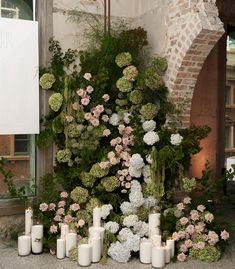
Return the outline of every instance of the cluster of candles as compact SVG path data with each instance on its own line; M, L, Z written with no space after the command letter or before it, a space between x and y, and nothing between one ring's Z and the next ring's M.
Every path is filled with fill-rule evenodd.
M151 263L153 267L159 268L163 268L164 267L166 263L170 263L171 258L174 256L175 248L175 242L172 238L165 241L167 242L162 243L162 238L160 234L160 213L154 213L149 215L149 239L143 239L140 243L140 261L144 264L149 264Z
M66 223L61 225L61 236L57 240L57 245L56 254L58 259L64 259L65 257L69 257L69 251L74 248L77 248L78 258L78 264L81 266L88 266L92 263L96 263L100 261L102 253L103 247L104 232L105 230L101 225L101 209L97 207L93 209L93 226L89 228L89 238L88 243L84 244L79 244L77 237L77 233L69 231L69 227Z
M34 254L38 254L42 253L43 249L43 225L38 224L34 225L33 224L33 209L29 208L25 210L25 232L24 234L19 236L18 239L18 254L21 256L26 256L30 254L31 252Z

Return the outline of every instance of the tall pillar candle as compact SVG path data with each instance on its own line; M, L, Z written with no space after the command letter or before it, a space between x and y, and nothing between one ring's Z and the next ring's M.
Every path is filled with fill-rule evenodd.
M93 209L93 226L96 227L100 227L101 225L101 208L97 207Z
M66 257L69 257L69 252L72 248L77 246L77 234L75 233L71 232L67 234L66 237Z
M160 226L160 215L161 217L160 213L151 213L153 214L149 214L148 223L149 221L149 233L152 234L150 233L156 229L156 228Z
M91 238L96 237L94 236L98 233L97 232L100 234L101 248L101 253L103 253L103 246L104 234L105 230L104 227L89 227L89 238Z
M161 246L162 242L162 240L161 235L153 235L151 238L151 239L153 246Z
M151 263L152 251L152 244L150 240L142 240L140 244L140 249L139 253L140 257L140 262L145 264L149 264Z
M26 256L30 254L31 252L31 236L29 235L22 235L18 237L18 252L19 256Z
M66 238L66 236L69 232L69 225L67 224L62 223L60 228L61 232L61 238Z
M154 246L152 249L152 266L158 268L163 268L165 265L165 251L164 247L162 247Z
M33 223L33 212L32 208L29 207L29 208L25 210L25 234L27 235L31 234L32 227Z
M169 239L166 241L166 245L170 247L171 249L171 257L174 257L175 253L175 240L173 239Z
M101 258L101 250L102 244L100 234L100 232L98 232L94 234L94 236L89 239L89 243L91 244L92 248L92 256L91 261L95 263L99 262Z
M171 250L170 246L165 245L167 246L164 247L165 251L165 263L170 263L171 257Z
M66 243L65 238L59 238L57 239L57 243L56 254L58 259L64 259L66 254Z
M37 254L38 254L42 253L43 249L43 225L37 224L39 225L33 225L32 228L32 235L31 233L32 241L32 253Z
M82 244L78 246L78 264L81 266L87 266L91 265L92 253L92 246L89 244Z

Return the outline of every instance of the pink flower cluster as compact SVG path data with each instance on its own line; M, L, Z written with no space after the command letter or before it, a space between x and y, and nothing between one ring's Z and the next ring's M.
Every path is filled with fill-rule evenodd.
M92 126L97 127L100 125L100 117L101 115L104 111L104 106L102 105L97 105L97 106L91 109L90 112L85 113L84 118L92 124ZM108 115L104 114L103 116L102 114L101 120L104 120L102 121L107 122L109 119Z

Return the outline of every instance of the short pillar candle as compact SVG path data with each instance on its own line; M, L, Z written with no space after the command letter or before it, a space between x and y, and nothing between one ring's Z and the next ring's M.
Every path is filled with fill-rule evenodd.
M57 239L57 243L56 254L58 259L64 259L66 254L66 245L65 238L59 238Z
M171 248L171 257L174 257L175 253L175 240L173 239L167 239L166 244L168 246Z
M142 240L140 244L140 253L139 251L140 257L140 262L145 264L149 264L151 263L152 249L152 245L151 240Z
M69 252L72 248L77 246L77 234L73 232L71 232L67 234L66 237L66 257L69 257Z
M87 266L91 265L92 253L92 246L89 244L82 244L78 246L78 265L83 266Z
M30 254L31 252L31 236L29 235L22 235L18 237L18 252L19 256L26 256Z
M160 246L161 247L157 246L154 246L152 249L152 266L156 268L163 268L165 265L165 248Z
M39 225L33 225L32 228L32 236L31 234L32 240L32 253L37 254L38 254L42 253L43 249L43 225L37 224Z

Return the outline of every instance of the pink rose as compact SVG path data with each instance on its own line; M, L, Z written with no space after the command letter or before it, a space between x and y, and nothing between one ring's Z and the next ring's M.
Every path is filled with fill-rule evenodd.
M196 243L196 246L195 244L196 249L204 249L205 245L205 242L199 241L201 242Z
M60 208L56 211L56 215L64 215L65 210L63 209L65 208Z
M93 117L90 121L91 123L94 127L98 127L100 123L98 119L94 118Z
M128 135L132 133L133 132L133 128L129 126L128 125L125 129L125 133Z
M119 144L123 141L122 140L121 137L117 137L116 139L116 143Z
M209 231L208 236L208 240L209 238L208 243L211 245L215 245L219 240L219 236L213 231Z
M191 202L191 198L190 197L186 197L183 199L183 203L186 204L190 204Z
M69 122L69 123L73 121L74 118L72 117L74 116L68 115L65 117L67 122Z
M68 197L68 193L64 191L65 192L61 192L60 195L61 198L67 198Z
M105 114L104 116L103 114L101 118L104 122L108 122L109 120L109 116Z
M120 145L116 145L115 149L117 153L121 153L121 152L123 149L124 148Z
M176 241L180 240L179 239L178 233L176 232L175 231L172 235L172 238Z
M41 203L39 206L39 210L43 212L47 211L48 207L49 206L45 203Z
M92 112L95 118L99 118L100 116L100 112L97 110L95 110Z
M120 181L124 181L125 179L125 177L124 176L120 176L119 179Z
M126 184L125 182L125 187L126 189L130 189L131 185L130 181L129 183L128 181Z
M104 136L108 137L111 133L111 132L109 129L105 129L103 132L103 136Z
M193 225L188 225L186 228L186 232L192 235L195 231L195 229Z
M188 249L186 245L185 244L181 244L180 249L180 251L185 253L186 251L187 253Z
M62 207L62 209L65 205L66 204L65 201L59 201L58 206L58 207Z
M112 146L116 146L117 144L116 139L112 139L110 142L111 147Z
M72 108L75 110L78 110L79 109L79 105L78 102L76 102L72 104Z
M224 231L222 231L220 235L222 240L226 240L229 239L230 235L229 234L225 229Z
M110 163L107 161L103 162L100 162L99 165L101 168L102 169L107 169L108 168Z
M73 221L73 217L70 215L66 215L64 218L64 222L67 224L71 223Z
M206 213L205 215L205 219L206 221L211 223L214 219L214 215L211 213Z
M198 205L197 208L198 211L203 212L204 212L205 208L206 207L202 205Z
M180 253L179 255L178 253L177 259L178 261L183 262L185 261L187 257L184 253Z
M112 151L111 151L108 153L108 157L109 159L115 157L115 153Z
M85 73L83 77L84 78L89 81L91 80L92 76L90 73Z
M120 156L123 160L128 161L130 160L130 154L126 151L122 151L124 152L121 152Z
M104 110L104 106L102 105L97 105L96 108L96 110L100 112L101 114Z
M186 235L185 231L180 231L178 232L178 236L180 239L184 239L186 236Z
M126 178L127 181L131 181L132 179L132 178L129 174Z
M204 232L203 231L205 227L205 224L203 222L199 222L195 227L195 231L198 233Z
M179 211L182 211L185 207L183 203L178 203L176 206Z
M118 126L119 133L122 135L125 129L125 126L122 124Z
M194 221L199 220L199 214L197 210L192 210L190 211L191 219Z
M192 243L193 244L191 240L189 239L187 239L187 241L186 239L184 243L187 248L188 248L192 247Z
M129 175L128 169L123 169L122 172L123 177L124 176L128 176L128 173Z
M86 89L87 93L91 94L94 90L92 86L90 84L89 87L88 85Z
M78 211L80 209L80 205L76 203L75 203L71 205L70 206L70 210L74 211Z
M185 225L189 222L188 218L184 217L183 217L179 220L180 222L180 224L184 226Z
M50 232L53 233L57 233L58 230L56 224L55 226L54 224L50 226Z
M56 207L57 206L53 203L50 203L48 207L49 211L54 211Z
M110 97L108 94L104 94L102 97L105 102L109 101Z
M81 99L81 104L85 106L87 106L90 102L90 100L88 96L86 96Z
M87 120L90 120L92 118L92 114L89 112L84 114L84 118Z
M58 222L61 222L62 220L61 215L55 215L54 220Z
M110 162L112 165L116 165L118 163L118 159L116 157L112 157L111 159L110 157Z
M84 89L79 89L77 92L78 96L83 97L86 93Z

